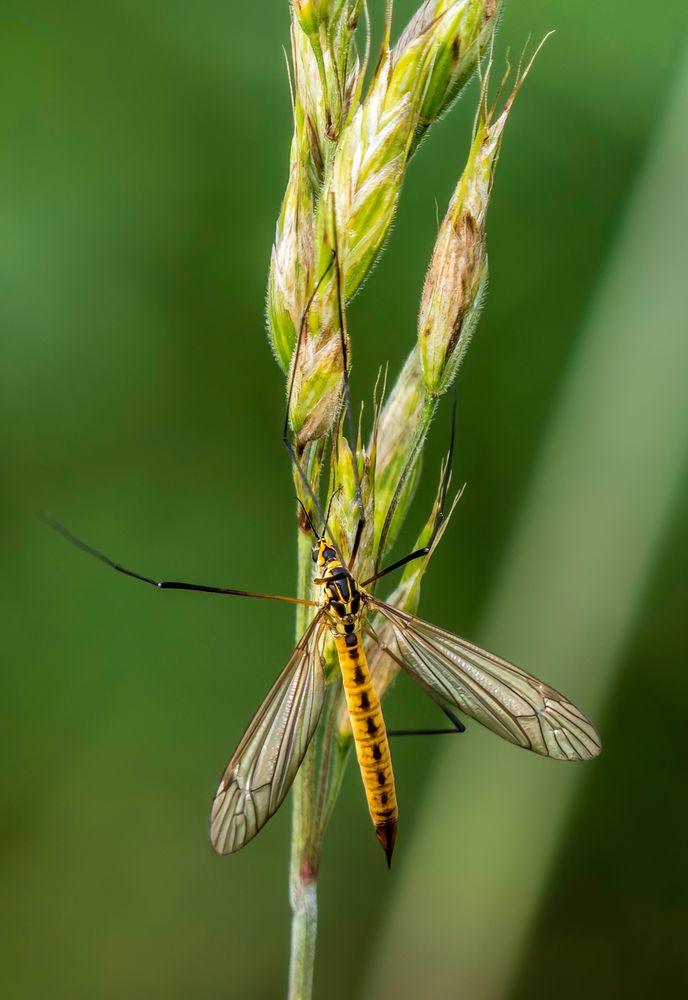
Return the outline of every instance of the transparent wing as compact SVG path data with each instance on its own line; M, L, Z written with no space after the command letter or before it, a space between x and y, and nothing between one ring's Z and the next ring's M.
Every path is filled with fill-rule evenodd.
M319 614L310 625L243 736L222 777L211 808L210 835L212 845L217 853L226 854L236 852L252 839L282 803L294 779L319 720L324 699L324 677L321 655L323 628Z
M541 755L561 760L587 760L596 757L601 748L600 740L590 721L559 692L509 662L446 631L400 611L376 599L367 597L368 605L383 616L391 625L398 648L398 662L418 683L510 742Z

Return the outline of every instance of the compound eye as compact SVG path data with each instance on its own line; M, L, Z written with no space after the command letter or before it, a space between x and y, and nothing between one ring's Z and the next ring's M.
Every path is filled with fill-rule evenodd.
M318 547L317 545L313 547L312 552L312 559L314 563L317 563L318 559L319 551L319 545Z

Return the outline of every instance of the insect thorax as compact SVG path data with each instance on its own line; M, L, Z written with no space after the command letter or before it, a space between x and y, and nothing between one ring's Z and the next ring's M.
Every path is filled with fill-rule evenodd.
M321 590L321 602L326 611L329 625L333 633L341 635L351 634L360 631L362 606L361 595L354 579L336 558L327 563L318 577Z

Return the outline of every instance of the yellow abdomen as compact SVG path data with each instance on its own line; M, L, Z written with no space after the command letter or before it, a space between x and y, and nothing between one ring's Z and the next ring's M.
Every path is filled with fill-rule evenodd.
M379 699L373 686L360 634L347 635L336 635L334 639L338 655L357 756L371 817L375 826L376 835L385 852L389 866L395 841L398 813L393 772L387 734Z

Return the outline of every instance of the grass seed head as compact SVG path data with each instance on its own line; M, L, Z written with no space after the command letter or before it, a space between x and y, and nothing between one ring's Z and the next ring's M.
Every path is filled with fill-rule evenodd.
M272 251L268 284L267 301L268 332L273 351L283 371L288 371L310 292L314 265L314 193L308 167L308 150L296 135L292 147L292 160L289 179L276 229L275 240Z
M408 90L412 81L416 82L418 95L417 124L420 135L450 107L472 75L492 38L501 8L501 0L426 0L408 24L393 50L393 71L390 85L392 89L400 91Z
M322 438L330 431L339 411L343 388L343 368L339 335L318 334L302 337L299 351L294 354L294 362L292 398L290 409L290 422L299 446Z
M316 262L319 277L305 307L292 362L292 391L290 403L290 422L299 445L322 438L332 430L340 409L344 385L344 359L350 357L343 301L343 281L332 210L321 227L319 243L320 257Z
M341 255L346 301L350 300L368 275L379 254L394 216L401 188L410 139L413 133L413 109L409 95L402 95L395 101L389 99L388 82L392 56L387 52L381 60L368 93L343 130L335 151L327 191L330 200L334 200L338 232L341 236Z
M488 107L487 96L489 73L483 83L479 112L467 163L453 195L438 234L422 294L419 318L418 342L426 389L433 398L442 395L451 384L465 354L481 310L487 278L486 225L488 206L505 126L516 95L533 61L519 77L500 114L495 118L495 106Z
M414 493L420 467L420 453L428 422L427 397L418 352L414 349L408 358L380 413L377 437L377 453L375 487L375 550L383 546L383 553L393 545L397 532L403 521ZM385 522L392 507L394 507L392 519L385 529Z
M303 31L309 36L318 35L321 25L326 26L328 21L330 4L329 0L293 0L293 6L294 14L298 21Z

